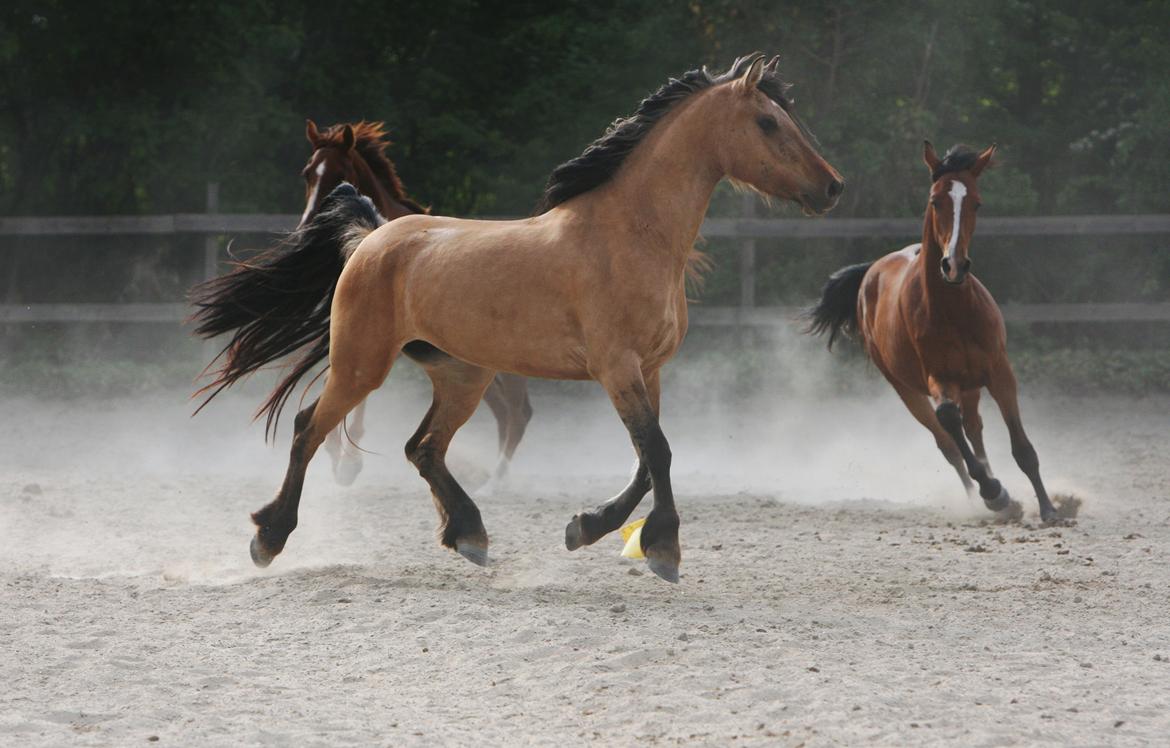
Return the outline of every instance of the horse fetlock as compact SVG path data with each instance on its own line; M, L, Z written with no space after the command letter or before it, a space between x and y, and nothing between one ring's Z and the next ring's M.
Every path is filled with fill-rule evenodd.
M472 517L462 513L453 515L447 518L439 533L441 545L450 549L459 550L460 545L475 546L482 548L486 552L489 542L487 532L478 516Z
M565 528L565 543L568 550L572 551L586 545L591 545L606 533L602 520L594 512L582 512L574 515Z
M998 511L1006 507L1011 498L1007 491L997 479L991 478L980 482L980 496L984 501L986 507L993 511Z
M258 525L256 532L250 542L249 552L254 564L261 569L268 566L276 556L282 552L293 527L281 527L265 525Z

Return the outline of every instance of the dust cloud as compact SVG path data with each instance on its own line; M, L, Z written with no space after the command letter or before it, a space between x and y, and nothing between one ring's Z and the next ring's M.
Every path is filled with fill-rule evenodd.
M262 426L249 418L275 374L267 373L218 399L195 418L190 379L134 397L7 398L7 428L0 440L0 468L6 497L0 509L0 560L19 566L43 565L64 574L164 574L181 580L232 581L252 572L241 549L251 530L247 515L271 499L284 473L292 413L287 413L275 444L265 445ZM857 503L924 508L958 520L985 517L981 501L967 496L928 433L915 422L879 375L844 345L830 355L820 342L798 335L793 327L721 345L741 334L732 328L693 336L664 373L662 423L673 450L673 481L683 519L712 497L765 497L770 502L818 506ZM591 507L617 492L627 480L634 457L628 436L598 384L531 382L535 415L514 462L505 493L536 499L552 496ZM321 537L320 555L291 554L281 565L361 561L362 551L339 541L361 520L346 511L352 495L401 496L429 505L426 486L402 456L402 447L429 405L429 382L405 359L368 405L363 472L352 490L335 485L323 449L310 466L297 538ZM489 409L482 407L453 442L449 463L489 517L494 497L476 495L496 460L496 431ZM1030 403L1025 393L1024 406L1051 490L1082 493L1075 481L1063 475L1049 438L1052 400ZM993 406L984 412L991 463L1028 513L1036 512L1030 489L1008 454L1006 435ZM397 512L394 497L373 511ZM434 523L416 532L429 543ZM634 516L649 511L649 498Z

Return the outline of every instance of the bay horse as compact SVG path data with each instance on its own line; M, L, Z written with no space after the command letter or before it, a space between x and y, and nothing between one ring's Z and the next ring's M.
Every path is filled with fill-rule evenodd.
M394 165L385 152L390 144L383 122L360 122L339 124L320 130L313 120L307 119L305 135L313 150L302 172L305 183L305 206L298 228L302 228L318 212L325 197L342 182L347 182L372 201L379 214L388 221L428 211L408 197ZM496 487L505 479L512 459L533 413L528 395L526 378L502 372L496 376L483 395L497 422L499 459L487 486ZM330 432L324 446L331 459L335 480L342 485L351 485L362 468L361 452L347 447L346 441L359 442L364 432L365 401L353 410L350 422Z
M383 382L400 353L422 364L433 383L434 402L404 451L430 488L440 518L439 541L476 564L487 564L488 537L478 508L444 465L447 448L498 371L555 379L596 380L604 387L630 435L639 463L630 484L612 500L573 516L564 533L569 551L591 543L621 526L650 489L655 497L640 538L651 571L667 581L678 582L680 524L670 481L671 451L659 423L660 369L678 350L687 329L686 277L698 232L715 186L727 176L770 196L799 203L807 214L822 214L834 206L845 185L837 171L822 158L792 111L775 65L756 54L739 59L721 76L697 69L672 79L642 101L632 116L618 120L579 156L559 166L550 177L536 215L523 220L495 221L412 215L383 224L370 202L344 183L330 194L318 215L292 237L275 273L293 274L312 267L322 278L314 288L305 272L304 304L327 309L304 318L270 316L256 321L230 350L216 380L220 388L230 385L294 340L312 344L262 407L271 424L302 376L328 356L329 375L319 399L298 413L286 477L274 500L251 516L258 529L249 547L254 562L263 568L281 551L295 526L306 466L327 434L358 403ZM244 274L234 284L211 287L197 299L199 318L213 325L271 273ZM337 283L323 280L327 268Z
M937 446L970 492L973 478L988 510L1016 517L1021 510L992 472L985 451L978 408L983 387L997 403L1009 432L1013 457L1034 486L1042 521L1051 522L1057 515L1041 479L1037 455L1023 428L1017 396L1017 382L1007 355L1005 327L1001 311L985 286L972 274L969 248L981 199L977 181L994 156L995 144L980 152L955 145L940 159L930 141L925 142L923 159L931 174L932 184L924 219L921 241L871 263L849 266L834 273L825 285L820 302L809 313L811 334L829 333L829 348L840 332L859 334L865 352L899 395L912 415L934 435Z

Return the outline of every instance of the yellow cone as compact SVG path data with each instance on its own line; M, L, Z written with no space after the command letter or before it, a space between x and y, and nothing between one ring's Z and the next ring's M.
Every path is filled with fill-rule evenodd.
M626 542L621 552L622 557L634 559L644 559L645 555L643 554L640 542L641 530L647 519L643 518L631 523L621 528L620 531L623 538Z

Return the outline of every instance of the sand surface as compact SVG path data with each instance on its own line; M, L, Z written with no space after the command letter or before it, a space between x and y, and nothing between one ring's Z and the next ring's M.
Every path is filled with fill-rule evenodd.
M993 468L1032 515L1019 525L986 525L979 504L966 499L927 435L888 393L795 404L776 397L731 411L678 394L665 403L683 531L682 582L672 587L620 556L617 536L571 554L561 544L566 520L621 488L631 460L629 445L604 399L536 392L537 415L506 492L479 500L492 541L492 566L486 571L437 546L432 501L399 451L426 405L411 391L373 401L366 470L349 489L333 485L323 454L311 469L298 530L270 570L255 570L248 559L249 513L268 501L283 471L286 446L266 447L244 416L254 397L229 398L192 422L181 393L90 404L7 401L0 471L0 745L83 745L498 745L649 742L719 745L1052 745L1158 744L1170 734L1170 400L1031 398L1024 407L1051 491L1077 494L1085 503L1073 527L1037 528L1034 499L1006 451L1006 437L993 409L985 418ZM493 461L494 427L480 413L452 448L455 471L474 487Z

